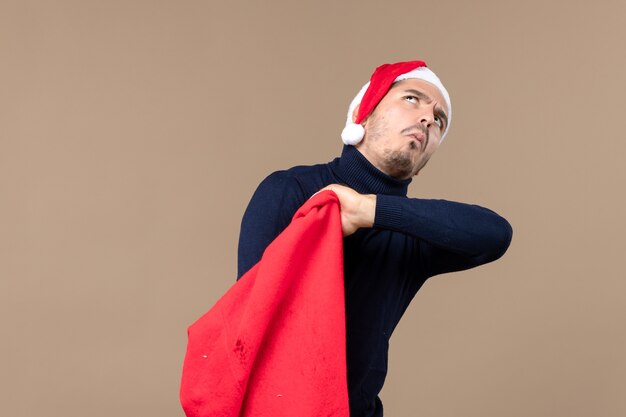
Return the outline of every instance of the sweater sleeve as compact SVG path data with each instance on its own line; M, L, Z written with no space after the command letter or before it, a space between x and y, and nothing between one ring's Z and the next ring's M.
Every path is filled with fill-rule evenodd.
M377 200L374 227L404 233L420 239L420 254L427 276L472 268L498 259L505 253L512 239L512 229L507 220L490 210L479 206L442 200L419 199L385 195L377 195Z
M288 171L277 171L270 175L262 181L253 195L244 214L241 224L238 249L238 279L258 262L266 248L289 224L296 211L306 200L298 181Z

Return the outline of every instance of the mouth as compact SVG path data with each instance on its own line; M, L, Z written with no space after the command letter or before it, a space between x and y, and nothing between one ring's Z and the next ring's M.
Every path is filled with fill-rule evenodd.
M419 148L424 151L429 141L429 133L426 127L420 124L417 124L403 129L400 133L402 134L410 140L409 145L410 149L414 150Z
M425 137L423 134L419 133L415 133L407 135L410 139L411 137L410 145L411 149L415 149L416 147L423 148L424 146L425 141Z

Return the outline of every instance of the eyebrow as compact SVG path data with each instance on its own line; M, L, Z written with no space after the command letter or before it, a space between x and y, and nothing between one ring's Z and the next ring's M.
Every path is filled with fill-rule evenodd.
M404 93L409 93L417 96L420 100L424 100L425 102L429 104L432 102L432 98L426 94L420 91L413 89L407 89ZM436 106L434 110L435 115L444 121L446 128L448 124L448 118L446 114L440 106Z

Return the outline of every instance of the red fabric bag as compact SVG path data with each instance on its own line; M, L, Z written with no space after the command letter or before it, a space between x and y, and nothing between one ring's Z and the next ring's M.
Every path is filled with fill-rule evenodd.
M189 327L187 352L184 361L180 397L187 417L349 417L346 362L343 268L343 248L339 201L332 191L324 191L312 197L295 214L291 223L267 248L258 264L247 273L204 315Z

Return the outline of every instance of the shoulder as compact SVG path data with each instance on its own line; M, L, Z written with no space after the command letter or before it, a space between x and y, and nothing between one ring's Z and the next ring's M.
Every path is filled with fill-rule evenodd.
M301 165L292 167L288 169L275 171L268 175L261 183L259 187L270 191L284 192L297 189L306 199L325 186L333 182L331 172L327 164L317 164L315 165Z

